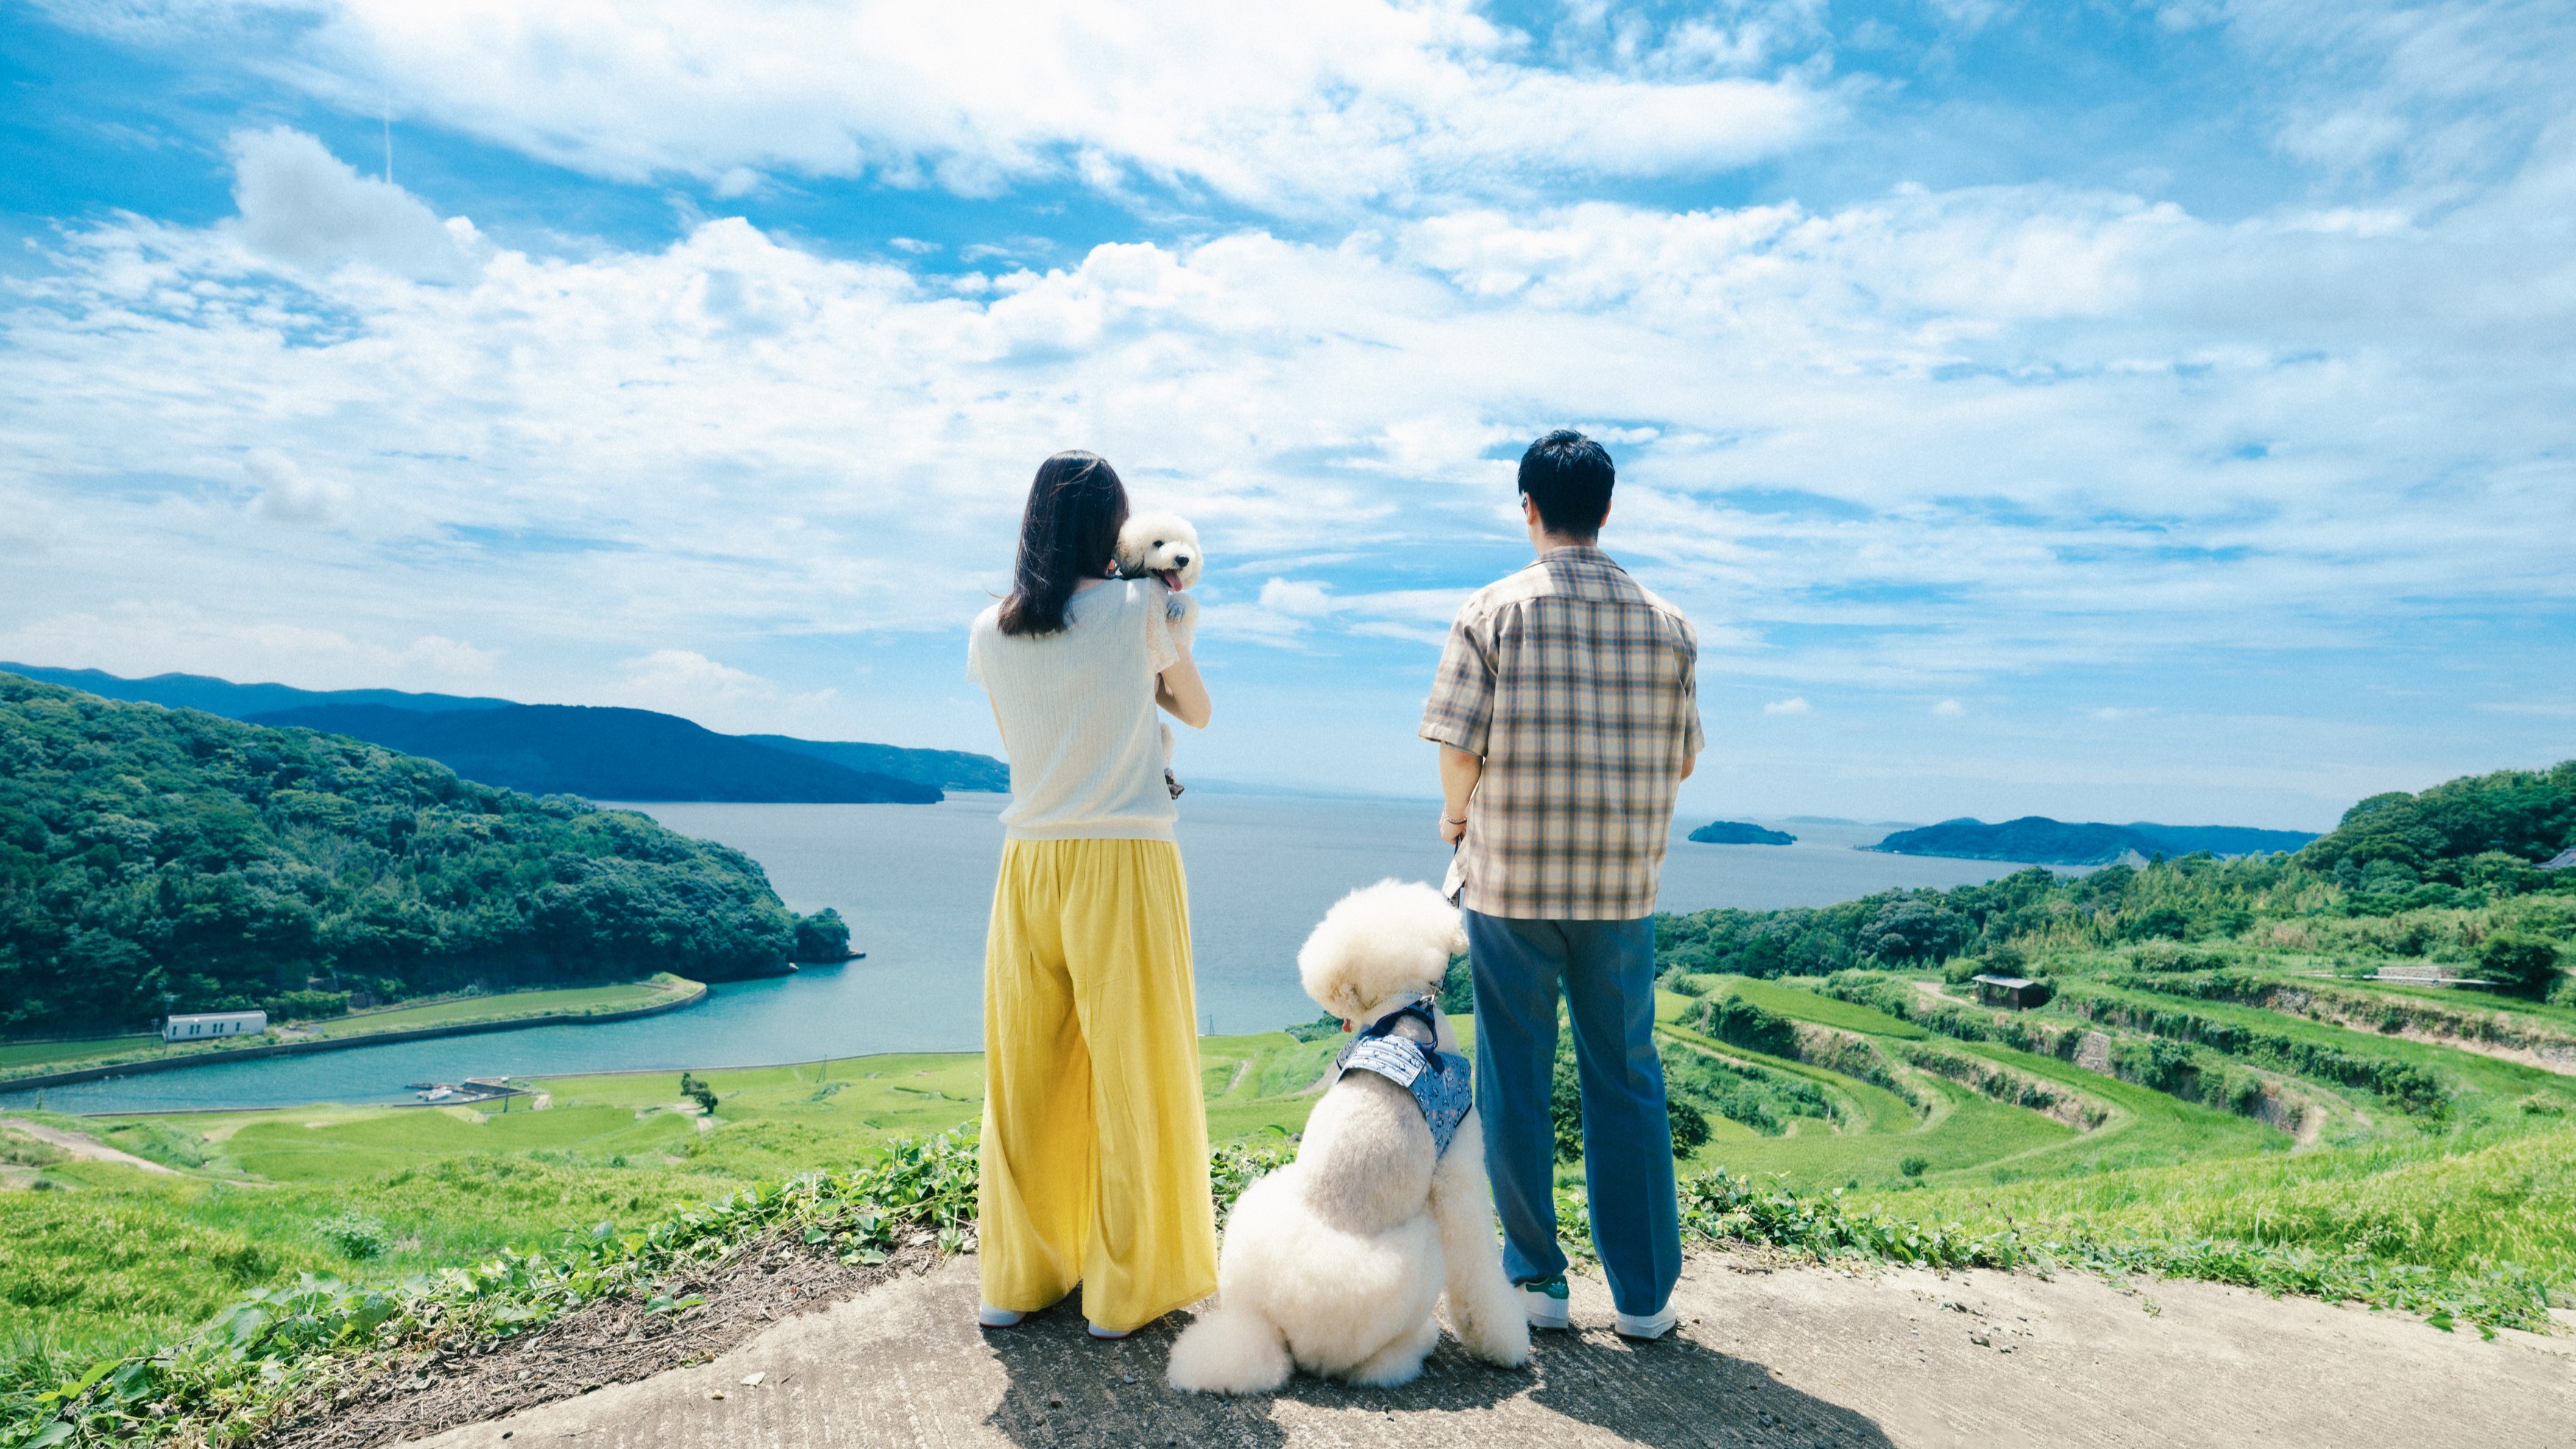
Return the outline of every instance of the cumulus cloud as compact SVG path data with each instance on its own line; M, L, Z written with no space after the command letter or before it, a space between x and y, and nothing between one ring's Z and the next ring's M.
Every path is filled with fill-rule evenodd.
M382 289L355 270L271 283L214 232L117 223L71 237L9 325L0 413L24 449L7 481L39 509L77 509L102 538L153 538L156 567L292 608L378 611L390 627L427 597L468 637L533 634L646 652L685 627L797 632L949 628L1002 584L1019 493L1035 458L1076 441L1116 458L1146 500L1188 510L1211 541L1210 630L1285 643L1353 633L1436 643L1460 594L1515 564L1449 562L1465 538L1516 548L1508 462L1518 440L1568 421L1615 439L1623 474L1614 543L1644 577L1702 619L1707 674L1948 691L1996 671L2162 657L2173 649L2331 646L2416 601L2567 597L2563 372L2485 365L2576 319L2533 236L2569 156L2535 154L2528 202L2398 231L2317 230L2303 219L2215 223L2112 195L2033 188L1897 195L1822 213L1787 204L1676 213L1591 204L1514 216L1469 209L1332 245L1239 230L1187 245L1113 243L967 298L903 267L823 258L728 218L661 248L552 259L496 250L458 285ZM237 483L255 481L257 519L333 523L286 555L233 533L172 478ZM55 536L42 556L76 595L112 593L142 553ZM1322 544L1338 559L1320 574L1279 563Z
M243 470L260 489L252 507L263 517L294 524L325 525L341 521L352 494L345 484L309 476L290 457L273 448L254 448L244 457Z
M243 246L257 257L314 273L355 262L419 281L460 281L472 273L481 241L469 220L458 218L443 222L415 196L383 179L361 176L307 134L282 127L234 134L228 148L235 170L236 231Z
M0 547L27 561L0 628L162 601L174 578L236 618L320 618L393 659L422 631L600 662L599 695L750 713L790 708L789 673L739 642L951 631L1002 586L1019 494L1036 459L1071 443L1108 452L1144 499L1189 511L1212 545L1208 634L1283 659L1388 645L1418 673L1462 593L1521 564L1508 461L1523 438L1567 422L1614 441L1622 474L1612 548L1701 623L1703 674L1784 706L1819 691L1894 689L1911 701L1975 696L1991 677L2376 648L2423 620L2564 610L2575 590L2565 339L2576 326L2563 234L2576 172L2566 84L2498 43L2516 25L2551 49L2564 25L2520 10L2236 3L2205 20L2287 72L2251 101L2306 184L2223 215L2095 184L1996 185L1725 204L1662 182L1802 145L1836 106L1819 10L1787 4L1659 29L1618 6L1571 11L1545 46L1463 5L1341 1L1297 11L866 9L828 18L756 7L298 5L305 26L262 65L372 117L390 76L397 111L605 178L685 177L751 196L821 173L985 195L1035 178L1232 217L1271 207L1277 227L1197 219L1110 242L978 233L892 244L898 265L847 260L721 216L654 243L509 252L289 130L235 138L237 218L208 229L123 218L70 231L13 280L0 373ZM2398 130L2337 129L2335 90L2358 77ZM1962 4L1959 27L2010 23Z
M1515 189L1557 177L1699 176L1771 155L1811 135L1836 109L1791 57L1770 54L1779 26L1693 23L1611 47L1580 69L1543 65L1523 33L1497 24L1468 1L1319 0L1300 6L1214 7L1162 0L1036 6L999 0L931 6L877 0L827 9L770 0L672 0L633 6L315 0L231 6L146 2L73 19L130 34L217 31L232 10L289 11L304 22L288 56L260 62L291 83L369 116L382 104L582 171L623 181L696 176L726 195L744 194L764 170L885 180L982 196L1030 179L1070 179L1116 195L1142 180L1274 209Z

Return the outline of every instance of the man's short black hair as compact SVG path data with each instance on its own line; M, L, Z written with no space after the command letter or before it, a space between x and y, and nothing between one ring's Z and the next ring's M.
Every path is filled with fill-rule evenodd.
M1536 440L1525 452L1518 467L1518 490L1534 502L1544 529L1555 535L1581 540L1594 539L1609 509L1616 471L1608 454L1600 445L1579 432L1560 428Z

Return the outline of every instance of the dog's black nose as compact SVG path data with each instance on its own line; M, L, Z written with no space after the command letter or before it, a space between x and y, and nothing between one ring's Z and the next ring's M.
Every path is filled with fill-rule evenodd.
M1176 566L1186 567L1190 562L1190 556L1184 554L1176 556Z

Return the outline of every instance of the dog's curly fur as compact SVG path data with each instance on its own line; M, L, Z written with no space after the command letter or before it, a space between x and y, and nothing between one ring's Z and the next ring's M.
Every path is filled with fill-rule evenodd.
M1407 1089L1373 1072L1352 1072L1329 1089L1310 1116L1296 1161L1248 1186L1232 1213L1221 1252L1218 1299L1173 1345L1167 1376L1176 1389L1231 1393L1274 1391L1298 1368L1364 1385L1393 1386L1415 1378L1441 1330L1433 1309L1445 1297L1450 1326L1469 1351L1498 1365L1519 1366L1529 1359L1529 1329L1519 1296L1502 1271L1476 1113L1468 1112L1446 1154L1438 1154L1421 1111ZM1300 982L1319 1004L1359 1026L1440 987L1453 954L1466 948L1458 913L1427 885L1386 881L1353 892L1331 908L1299 953ZM1455 1051L1455 1038L1442 1020L1437 1045ZM1420 1042L1417 1023L1399 1025Z
M1203 555L1194 527L1184 519L1170 512L1154 511L1133 515L1120 530L1114 554L1119 573L1128 578L1159 577L1172 590L1186 590L1197 582L1203 569Z

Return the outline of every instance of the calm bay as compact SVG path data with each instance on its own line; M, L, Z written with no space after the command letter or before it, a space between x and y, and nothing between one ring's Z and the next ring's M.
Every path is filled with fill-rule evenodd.
M800 911L837 907L867 959L768 980L718 985L703 1006L610 1025L548 1027L122 1077L46 1090L43 1105L64 1112L110 1112L407 1101L406 1082L488 1076L765 1064L894 1051L973 1051L981 1045L981 953L1001 840L999 795L957 794L935 806L658 804L631 806L682 832L734 846L760 862L787 905ZM1189 880L1201 1026L1222 1034L1273 1029L1317 1015L1296 984L1294 953L1320 914L1345 891L1388 877L1438 882L1450 852L1434 836L1436 803L1199 792L1182 797L1181 847ZM1677 821L1658 904L1668 911L1825 905L1897 886L1948 886L1989 880L2020 867L1992 862L1884 855L1851 848L1878 840L1890 827L1787 821L1793 846L1703 845L1681 839L1696 819ZM0 1094L0 1105L31 1106L34 1093Z

